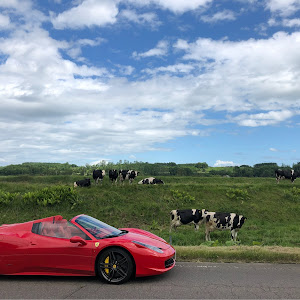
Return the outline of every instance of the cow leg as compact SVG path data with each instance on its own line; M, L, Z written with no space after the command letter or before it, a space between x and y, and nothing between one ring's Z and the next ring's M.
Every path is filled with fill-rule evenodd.
M205 234L206 241L211 241L210 234L210 230L208 229L206 229Z
M199 230L199 225L198 224L194 224L195 228L195 231Z
M169 232L171 233L171 232L174 227L174 231L176 231L177 227L175 223L171 223Z
M235 229L235 242L237 238L237 231Z
M235 242L236 241L237 233L235 229L232 229L231 232L231 240Z

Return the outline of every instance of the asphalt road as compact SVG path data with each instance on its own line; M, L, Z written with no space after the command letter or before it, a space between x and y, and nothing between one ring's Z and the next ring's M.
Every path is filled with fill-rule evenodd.
M0 299L300 299L300 265L290 264L262 264L218 263L189 263L177 262L176 266L168 273L158 276L136 279L122 285L111 285L102 283L95 277L82 277L16 276L0 276Z

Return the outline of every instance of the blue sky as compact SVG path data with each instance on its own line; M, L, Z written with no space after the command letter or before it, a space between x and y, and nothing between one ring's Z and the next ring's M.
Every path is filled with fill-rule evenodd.
M76 0L72 1L54 0L0 0L0 166L30 162L67 162L82 165L103 161L116 162L120 160L153 162L174 162L179 163L206 162L211 166L237 165L270 162L291 165L300 161L300 0Z

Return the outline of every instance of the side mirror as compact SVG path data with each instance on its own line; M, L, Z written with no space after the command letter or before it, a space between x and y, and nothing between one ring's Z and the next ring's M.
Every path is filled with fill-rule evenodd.
M78 236L75 236L71 238L70 241L72 243L79 243L83 246L87 244L85 240L82 238Z

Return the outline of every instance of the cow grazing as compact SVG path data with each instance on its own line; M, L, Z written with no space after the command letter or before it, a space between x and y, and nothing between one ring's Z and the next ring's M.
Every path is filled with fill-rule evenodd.
M129 180L130 185L132 183L134 179L139 173L138 171L130 170L119 170L120 183L121 181L123 184L125 180Z
M293 183L296 178L300 176L293 170L294 169L288 170L277 169L275 172L276 179L277 183L278 184L281 179L290 179L292 183Z
M128 174L129 170L119 170L119 179L120 183L124 183L125 179L128 179Z
M95 180L95 184L98 184L99 179L101 184L102 184L103 179L105 175L105 170L93 170L93 179Z
M113 184L114 181L116 184L118 176L119 175L117 170L113 169L115 170L109 170L109 178Z
M82 187L87 187L91 185L90 179L89 178L85 178L87 179L84 179L74 182L74 187L79 187L77 186Z
M152 177L148 177L150 178L146 178L139 181L138 184L164 184L164 182L160 179L159 179Z
M170 231L171 233L173 227L175 231L179 226L191 223L195 225L195 230L199 230L199 224L203 223L205 219L207 210L203 209L202 210L196 209L187 209L183 210L173 210L170 212L171 216L171 219Z
M136 177L137 177L139 173L138 171L130 170L128 172L128 177L130 184L132 183L135 178Z
M231 239L232 241L236 241L237 235L237 233L244 223L246 219L244 216L233 213L213 212L206 212L205 223L205 235L206 241L210 241L211 240L210 236L210 232L214 231L215 230L230 230L231 234Z

